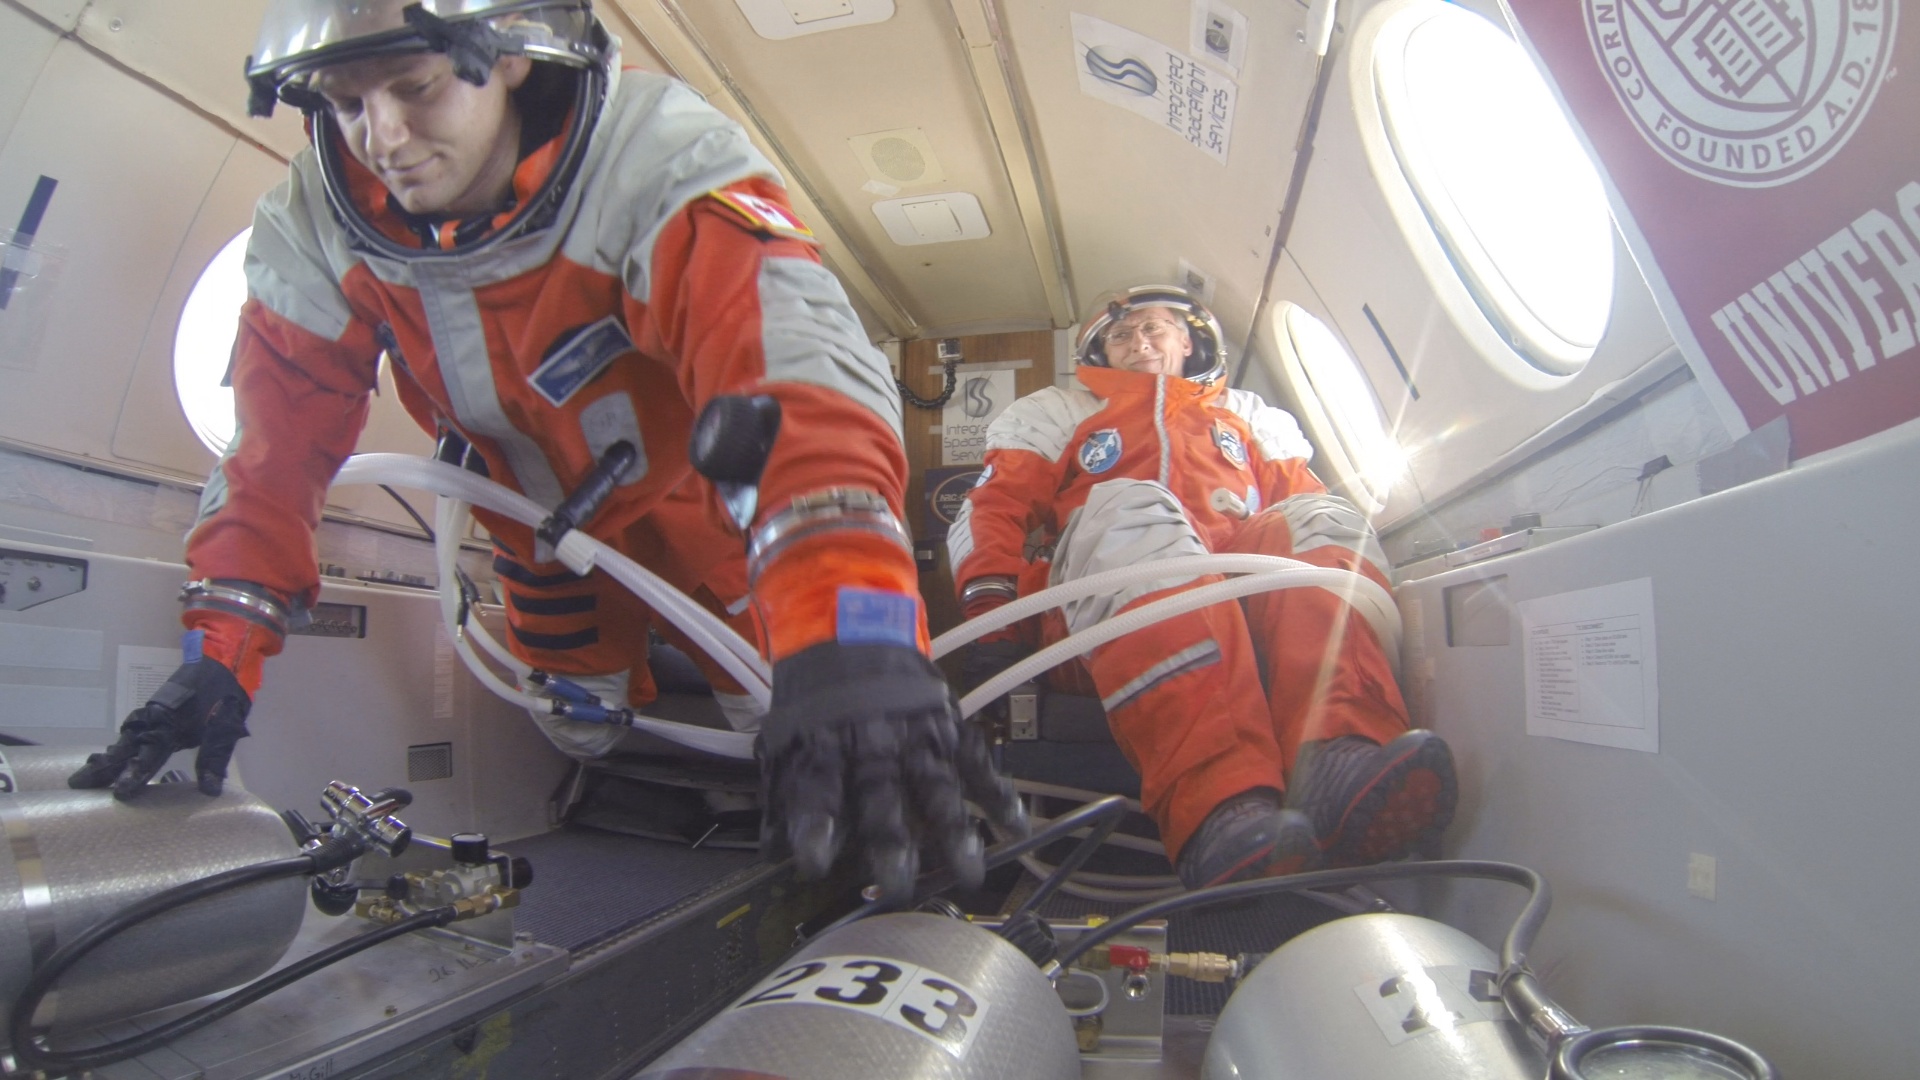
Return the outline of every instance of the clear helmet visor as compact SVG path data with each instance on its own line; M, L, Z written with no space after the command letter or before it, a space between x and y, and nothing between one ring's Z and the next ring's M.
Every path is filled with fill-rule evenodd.
M1194 349L1187 358L1181 376L1189 380L1209 384L1224 376L1226 368L1226 350L1219 323L1208 309L1184 289L1172 286L1139 286L1103 297L1083 322L1076 341L1075 356L1076 362L1101 367L1111 366L1106 351L1105 336L1110 327L1131 312L1144 308L1165 308L1177 314L1184 322Z

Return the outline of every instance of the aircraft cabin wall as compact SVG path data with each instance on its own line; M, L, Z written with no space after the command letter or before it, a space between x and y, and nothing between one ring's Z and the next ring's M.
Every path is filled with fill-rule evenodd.
M1151 281L1191 281L1209 296L1235 354L1237 382L1296 412L1319 448L1316 470L1374 510L1392 562L1406 564L1537 513L1543 526L1607 526L1586 535L1482 564L1403 567L1407 692L1415 712L1458 746L1468 795L1447 853L1535 864L1561 889L1538 954L1547 983L1590 1022L1688 1021L1752 1041L1795 1075L1904 1076L1906 974L1920 959L1896 907L1915 885L1903 803L1920 747L1904 717L1920 690L1901 650L1919 631L1906 604L1920 582L1896 555L1920 518L1910 478L1920 456L1912 424L1709 499L1702 465L1739 446L1684 362L1617 230L1607 228L1611 305L1584 361L1539 367L1514 347L1433 227L1435 205L1409 181L1381 108L1413 21L1461 7L1505 25L1490 0L1361 0L1342 4L1324 69L1304 41L1308 4L1237 0L1247 21L1231 144L1220 157L1083 89L1076 16L1180 47L1189 41L1191 6L1155 0L896 0L891 17L814 35L766 37L732 0L598 3L627 44L626 62L676 72L749 128L790 177L795 200L874 338L906 341L909 382L929 393L932 339L961 336L976 357L1022 333L1020 358L1057 363L1061 334L1102 292ZM179 5L124 0L0 0L0 227L47 177L57 182L39 233L50 273L14 297L41 317L1 320L0 370L0 539L66 533L103 552L177 561L199 482L213 462L180 412L171 381L172 338L187 289L304 142L291 110L265 124L243 117L237 60L249 50L260 1ZM1663 743L1653 754L1528 735L1519 603L1644 577L1653 579ZM1306 370L1289 305L1321 321L1352 357L1406 463L1375 476L1343 443L1324 384ZM403 513L378 491L341 489L320 538L321 560L426 573L432 561ZM899 245L875 206L945 193L977 203L985 237ZM272 681L287 708L324 691L333 642L295 642ZM417 595L403 598L391 646L396 670L431 670L439 658ZM384 391L361 449L423 450L425 438ZM1510 910L1492 891L1436 891L1437 908L1484 935ZM163 584L116 643L164 644L176 607ZM1716 855L1720 889L1712 899L1686 893L1688 856ZM927 413L909 411L916 472L937 464ZM1310 153L1289 215L1296 142L1318 102ZM889 136L913 145L916 156L875 149ZM437 811L454 818L473 802L450 795Z

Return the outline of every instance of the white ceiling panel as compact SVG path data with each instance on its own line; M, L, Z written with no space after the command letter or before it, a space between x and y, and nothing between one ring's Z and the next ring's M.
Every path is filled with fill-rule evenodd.
M77 27L79 19L89 0L13 0L15 3L52 23L63 32L71 31Z
M281 156L292 157L307 141L297 110L277 108L272 118L264 120L247 116L248 89L243 73L247 58L253 53L265 0L225 0L219 3L161 3L154 0L93 0L82 15L78 33L83 41L132 70L157 81Z
M42 69L59 38L57 34L42 23L10 7L0 6L0 148L4 145L17 117ZM0 227L12 228L15 221L0 221Z
M1041 327L1051 324L1039 272L949 6L925 1L902 5L884 22L776 41L756 35L735 4L715 1L680 8L712 55L763 123L864 266L930 336L982 328ZM857 136L908 128L920 129L945 174L937 190L966 192L978 199L991 234L985 238L905 247L893 243L871 208L874 203L923 190L903 183L891 191L871 178L872 160L863 162L848 141Z
M79 379L99 388L125 386L150 315L186 231L235 143L234 137L112 66L75 41L63 40L53 51L0 156L0 218L16 219L42 175L58 182L36 240L65 254L40 304L12 304L5 314L9 339L22 330L35 332L39 347L0 359L0 432L19 441L89 456L107 457L117 409L101 407L97 395L76 392Z
M1175 281L1182 258L1217 279L1214 307L1232 344L1244 342L1266 274L1292 163L1292 151L1314 76L1312 51L1297 38L1307 11L1302 4L1238 1L1234 6L1248 18L1247 56L1236 80L1234 119L1225 164L1152 119L1082 92L1079 71L1085 59L1074 41L1073 15L1090 16L1146 37L1183 56L1191 55L1190 4L1158 0L998 0L1003 26L1012 40L1063 230L1075 294L1083 310L1105 292L1143 283Z
M173 347L178 323L190 291L219 249L251 223L253 207L259 196L286 178L287 165L270 154L243 143L236 143L220 168L171 261L145 329L138 358L128 382L111 445L115 458L196 480L206 476L215 459L193 433L179 403L173 376Z

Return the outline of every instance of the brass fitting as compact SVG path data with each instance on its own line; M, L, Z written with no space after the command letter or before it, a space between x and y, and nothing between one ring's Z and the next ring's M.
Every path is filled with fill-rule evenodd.
M1166 971L1169 975L1207 983L1223 983L1238 976L1238 965L1233 959L1223 954L1203 952L1188 953L1170 953L1166 955Z

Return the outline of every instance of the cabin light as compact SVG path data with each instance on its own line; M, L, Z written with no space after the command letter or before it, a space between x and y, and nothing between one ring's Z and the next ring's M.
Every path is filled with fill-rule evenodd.
M894 16L895 0L735 0L735 4L757 35L770 40L782 40L800 36L885 21Z
M1765 1059L1740 1043L1709 1033L1669 1027L1635 1026L1593 1030L1566 1040L1556 1052L1551 1080L1777 1080L1777 1073Z
M249 226L232 239L213 257L189 293L176 329L173 354L175 391L192 431L215 455L223 454L233 438L236 426L233 391L226 383L240 310L248 296L243 264L251 230Z
M988 237L991 231L978 199L968 192L948 192L875 202L872 206L873 212L891 239L903 247Z

